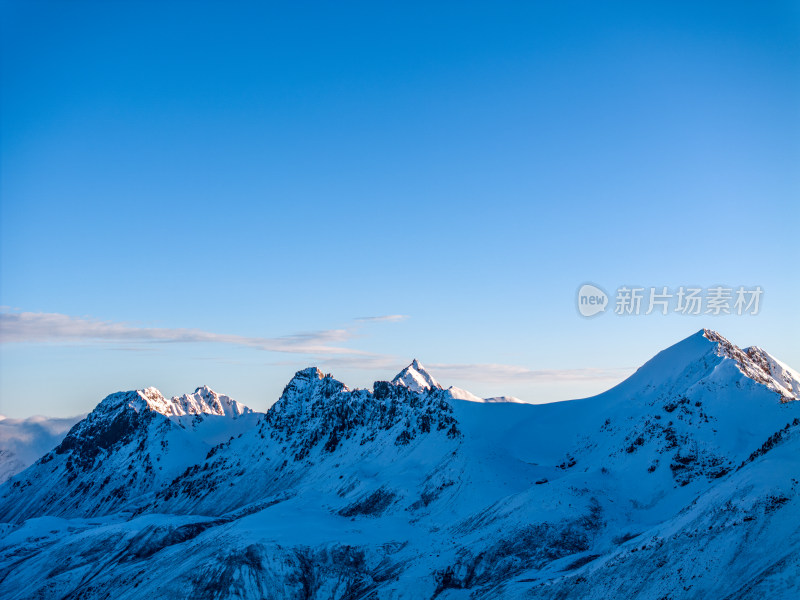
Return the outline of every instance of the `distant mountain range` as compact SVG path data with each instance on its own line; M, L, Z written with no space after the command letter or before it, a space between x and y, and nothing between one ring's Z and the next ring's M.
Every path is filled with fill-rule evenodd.
M87 415L83 415L67 418L50 418L43 416L36 416L23 419L8 418L0 415L0 483L4 482L12 476L30 466L43 455L57 446L72 426Z
M482 399L457 388L444 389L416 359L392 381L376 382L370 390L352 388L312 367L297 373L268 412L261 414L207 388L168 400L153 388L110 395L66 433L29 450L42 450L41 458L0 485L0 598L17 598L342 598L731 599L800 598L800 375L760 348L740 349L715 332L703 330L658 354L622 383L596 397L541 405L523 404L512 398Z

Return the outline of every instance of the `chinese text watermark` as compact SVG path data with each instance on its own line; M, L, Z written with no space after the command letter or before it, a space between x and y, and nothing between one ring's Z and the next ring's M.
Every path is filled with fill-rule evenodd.
M604 290L598 286L586 283L579 288L577 300L578 310L582 316L589 317L602 313L612 306L615 314L621 316L658 314L703 315L755 315L759 314L763 292L761 286L729 286L718 285L706 288L689 286L670 288L666 286L652 287L622 286L618 288L612 302Z

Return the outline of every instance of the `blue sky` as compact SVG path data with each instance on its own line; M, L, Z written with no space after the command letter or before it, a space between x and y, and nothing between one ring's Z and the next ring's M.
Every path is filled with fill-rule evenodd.
M536 402L601 392L664 347L707 325L741 345L758 344L789 364L800 368L797 308L800 291L797 250L800 185L800 14L797 2L751 3L303 3L7 2L2 3L2 71L0 75L0 299L3 329L0 350L0 413L67 415L89 410L108 392L154 385L170 396L207 384L263 411L295 371L314 363L352 385L369 386L418 357L444 384L455 384L483 395L511 394ZM575 290L591 281L612 292L620 286L760 286L765 290L759 315L578 316Z

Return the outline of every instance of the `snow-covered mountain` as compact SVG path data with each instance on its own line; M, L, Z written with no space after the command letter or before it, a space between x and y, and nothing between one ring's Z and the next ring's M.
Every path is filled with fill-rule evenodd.
M104 399L87 417L74 425L60 443L30 467L8 481L8 485L0 487L0 520L17 520L44 514L63 516L94 516L122 510L131 510L170 481L186 468L202 460L213 445L252 427L260 415L225 396L221 396L204 387L189 395L167 399L155 388L113 394Z
M442 389L442 387L422 366L417 359L414 359L411 364L400 372L392 381L393 384L405 387L414 392L420 392L432 389Z
M44 454L54 448L63 438L71 427L86 415L64 418L50 418L42 416L36 416L23 419L8 418L0 415L0 484L31 465Z
M715 332L703 330L656 355L627 380L596 397L544 405L484 401L441 386L415 361L391 382L376 382L371 390L353 389L313 368L298 372L266 414L227 412L197 416L235 421L252 418L237 434L209 443L202 428L184 420L195 402L179 402L180 411L154 389L110 395L50 453L0 487L0 596L7 598L604 598L800 598L800 409L797 373L758 348L739 349Z

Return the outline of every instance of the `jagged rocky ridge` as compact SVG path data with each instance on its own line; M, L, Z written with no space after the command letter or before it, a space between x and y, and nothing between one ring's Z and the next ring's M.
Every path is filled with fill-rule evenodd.
M354 390L313 368L298 372L266 415L251 414L245 428L241 417L214 415L240 428L213 435L191 416L171 414L153 389L109 397L51 453L1 487L0 593L3 597L164 598L684 598L797 598L800 567L800 526L797 470L800 447L800 410L797 374L759 348L739 349L715 332L703 330L657 355L623 383L594 398L543 405L466 401L443 389L416 361L392 382L377 382L371 390ZM104 490L121 488L123 497L107 499Z
M243 507L252 501L253 491L262 496L281 494L298 486L300 480L327 472L323 465L347 474L346 465L355 465L376 456L397 460L412 443L424 436L430 447L431 438L441 442L426 460L436 459L443 448L453 446L461 436L447 392L437 387L414 392L406 386L376 381L372 390L350 389L330 375L324 375L315 367L297 373L285 388L280 398L269 410L251 433L211 449L204 464L190 468L156 496L156 502L175 510L195 510L198 501L204 510L213 513ZM341 493L341 483L338 477L326 483ZM348 473L347 484L357 490L356 478ZM247 482L246 486L237 485L239 480ZM229 488L222 494L216 492L225 487Z
M311 368L299 372L286 387L280 399L267 413L262 431L268 431L272 439L284 441L296 450L295 459L304 458L315 445L324 440L324 451L333 452L343 440L359 435L359 445L374 441L379 432L392 430L401 424L401 430L394 439L395 445L406 445L419 434L445 430L450 438L460 435L450 404L439 386L415 390L405 385L376 382L372 390L350 390L342 383L328 375L324 376L317 368ZM303 423L302 434L298 435L297 425Z

